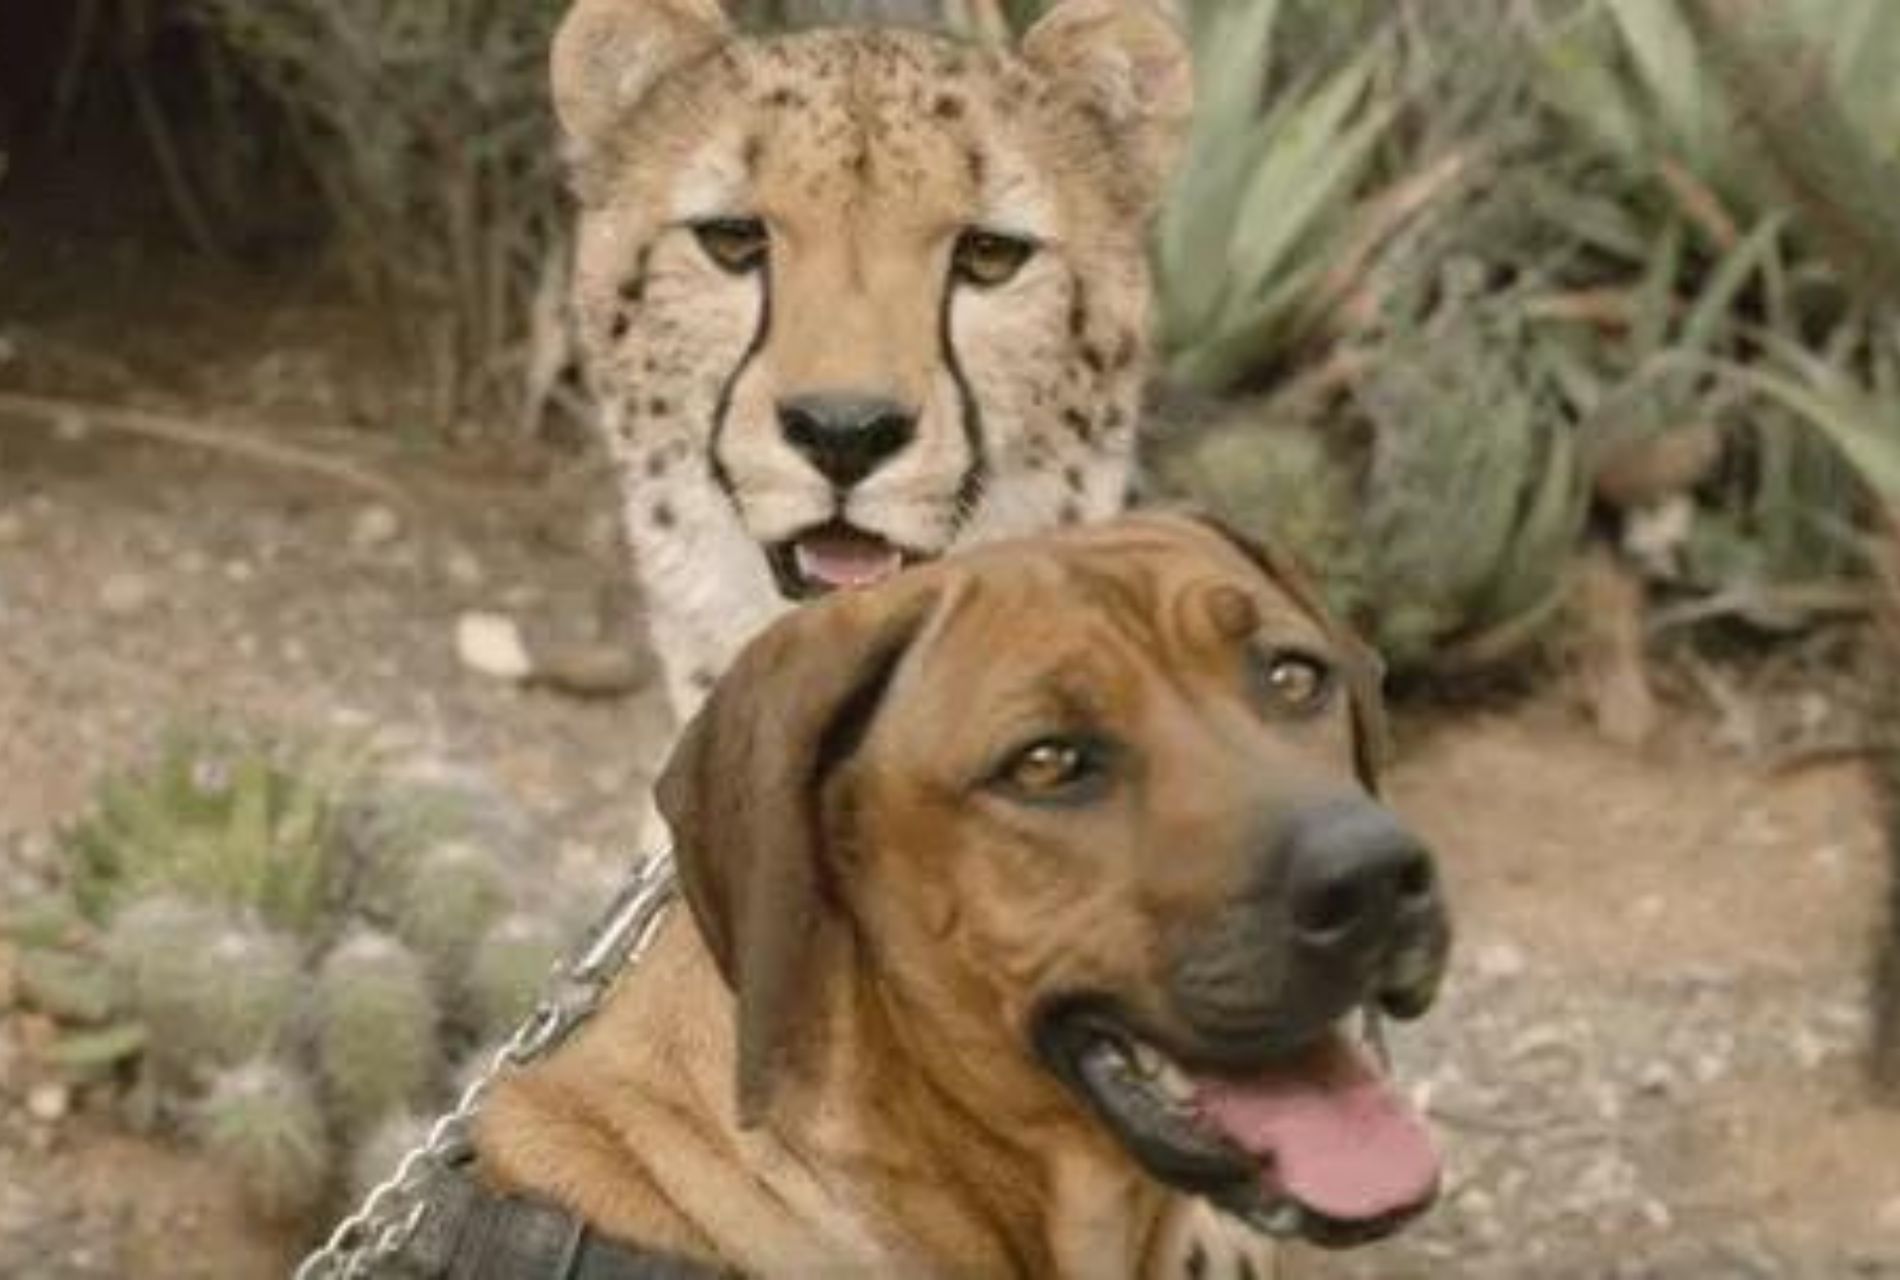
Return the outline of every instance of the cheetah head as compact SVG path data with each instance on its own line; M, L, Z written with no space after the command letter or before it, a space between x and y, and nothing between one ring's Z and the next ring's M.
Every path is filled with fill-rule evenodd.
M1124 503L1150 302L1143 239L1190 110L1188 56L1176 30L1147 0L1060 0L1014 49L989 48L915 30L823 30L767 37L737 35L714 0L577 0L555 42L552 83L581 208L575 269L575 306L623 483L636 557L651 544L717 546L718 573L751 576L779 603L868 582L957 545L1106 515Z

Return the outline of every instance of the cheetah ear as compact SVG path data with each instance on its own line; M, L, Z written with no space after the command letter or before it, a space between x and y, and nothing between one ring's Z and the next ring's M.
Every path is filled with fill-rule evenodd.
M1022 56L1106 119L1121 137L1153 190L1158 193L1184 141L1193 104L1192 62L1180 29L1159 0L1057 0L1022 38Z
M554 107L565 134L585 152L632 110L667 73L712 51L728 38L732 30L719 0L576 0L558 29L552 46L551 79Z

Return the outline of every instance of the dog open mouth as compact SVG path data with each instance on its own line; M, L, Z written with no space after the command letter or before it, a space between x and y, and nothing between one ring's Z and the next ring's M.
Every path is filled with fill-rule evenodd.
M930 558L838 519L809 529L767 548L766 555L780 593L788 600L805 601L835 590L868 586L884 580L908 565Z
M1263 1232L1339 1249L1386 1236L1433 1203L1440 1180L1440 1160L1424 1121L1385 1073L1370 1045L1340 1027L1265 1067L1241 1072L1195 1072L1099 1010L1069 1010L1044 1019L1036 1037L1045 1058L1084 1098L1132 1155L1160 1180L1205 1197Z

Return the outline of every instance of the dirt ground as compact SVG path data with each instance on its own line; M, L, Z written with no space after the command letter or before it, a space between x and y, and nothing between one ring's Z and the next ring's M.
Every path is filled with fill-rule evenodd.
M1857 1067L1865 1020L1863 975L1880 897L1882 856L1869 784L1851 759L1777 771L1724 750L1704 713L1685 708L1642 754L1606 746L1554 689L1514 703L1404 711L1391 796L1442 852L1462 933L1448 998L1424 1024L1397 1033L1398 1061L1445 1138L1452 1177L1439 1209L1399 1240L1351 1255L1294 1257L1285 1272L1302 1277L1900 1277L1900 1115L1865 1102ZM169 718L215 712L293 728L360 727L483 771L570 846L611 853L625 845L667 721L656 696L587 701L493 680L460 665L452 632L462 610L506 611L539 636L590 639L626 626L610 509L595 472L534 459L397 449L365 435L341 453L403 495L105 429L82 412L45 419L0 413L0 897L44 875L54 826L78 812L101 772L134 759ZM0 1277L245 1277L283 1274L297 1242L242 1218L225 1183L188 1154L122 1133L84 1092L57 1118L35 1105L32 1019L0 998ZM160 377L127 350L29 310L0 315L0 389L204 405L226 420L326 420L309 398L332 374L269 315L244 321L257 337L241 361L222 345ZM121 374L73 369L111 349ZM297 413L257 390L292 385Z

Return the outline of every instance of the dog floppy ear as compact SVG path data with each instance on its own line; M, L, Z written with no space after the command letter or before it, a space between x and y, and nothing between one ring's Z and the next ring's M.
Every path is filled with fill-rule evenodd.
M1356 772L1369 793L1378 795L1378 776L1388 753L1388 735L1381 690L1385 666L1379 655L1333 613L1301 562L1286 548L1244 535L1233 527L1203 512L1183 513L1215 533L1240 552L1321 625L1345 656L1344 670L1354 731L1354 756Z
M777 1066L796 1022L797 1004L815 980L808 963L826 892L821 797L825 777L857 746L892 675L935 601L929 589L903 591L892 586L860 596L844 595L803 607L755 639L715 688L674 749L656 786L658 806L671 828L684 895L722 977L737 996L737 1105L741 1124L750 1128L763 1118Z
M719 0L577 0L562 21L553 42L550 67L553 101L562 129L584 155L668 73L713 50L728 38L732 30Z

